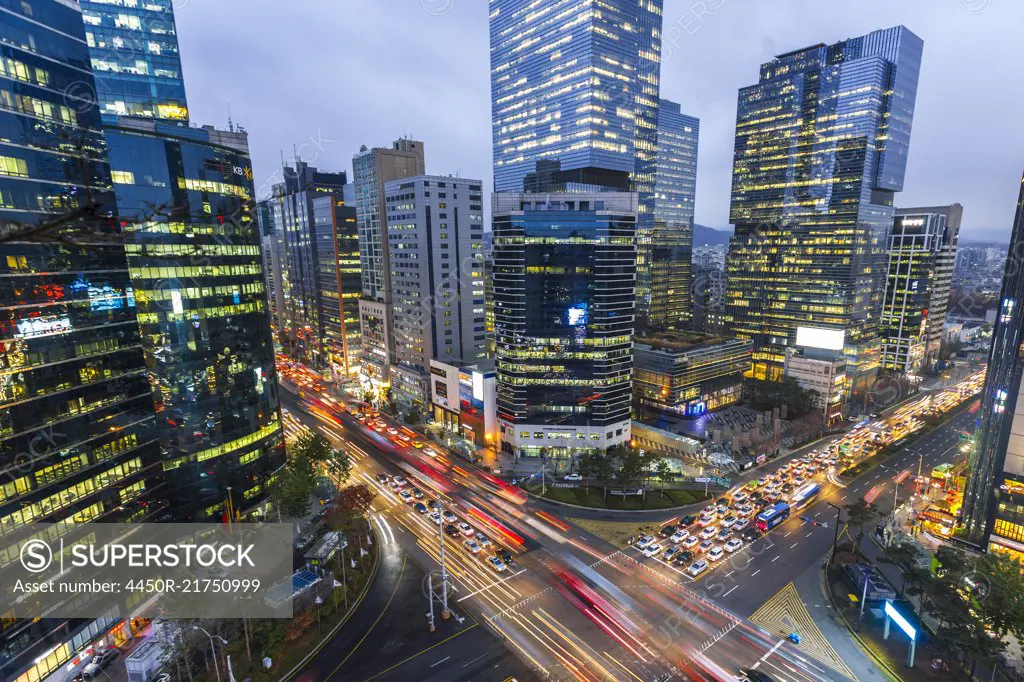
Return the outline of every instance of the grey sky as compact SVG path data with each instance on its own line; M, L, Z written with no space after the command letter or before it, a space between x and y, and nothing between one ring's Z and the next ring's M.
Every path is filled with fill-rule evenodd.
M193 122L225 126L229 101L234 120L248 129L257 187L269 186L280 167L280 151L290 160L294 144L304 159L322 168L351 170L351 157L361 144L380 147L405 134L425 141L428 173L457 173L491 182L488 25L486 0L175 0L186 83ZM757 82L759 65L777 54L819 42L830 42L903 23L925 41L907 176L898 206L962 202L965 238L1007 238L1024 167L1024 87L1020 28L1024 23L1024 3L1019 0L704 0L665 0L661 96L681 102L685 112L702 119L695 218L700 224L727 226L737 88Z

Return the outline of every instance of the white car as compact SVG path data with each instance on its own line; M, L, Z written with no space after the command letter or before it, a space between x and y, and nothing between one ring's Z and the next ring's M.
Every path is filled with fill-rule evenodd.
M394 483L400 487L404 487L408 484L406 479L401 475L396 475L393 479Z
M433 458L436 458L438 455L437 451L432 448L426 447L422 449L424 453Z
M475 540L466 540L463 544L466 549L472 554L476 555L482 550L478 543L475 542Z
M688 538L690 534L687 530L683 529L684 530L679 530L670 536L669 540L674 544L678 544Z
M705 528L700 532L699 537L702 540L707 540L715 536L718 532L717 526L710 526Z
M641 550L652 544L655 540L652 536L644 535L639 538L635 543L636 547Z
M434 511L429 513L428 518L433 522L438 525L442 525L442 518L439 512Z
M721 520L721 524L724 529L729 529L733 527L737 522L737 517L730 515Z
M702 514L698 522L701 527L706 527L713 523L715 519L715 515Z
M665 550L661 557L661 559L667 562L671 562L682 550L676 547L670 547Z
M475 532L474 538L480 546L485 548L491 545L490 539L484 534L480 532Z
M442 515L446 523L455 523L457 519L455 514L449 510L445 510Z
M745 502L748 498L747 492L740 491L732 496L733 503L738 504Z
M584 477L578 473L569 473L564 476L564 481L582 481Z
M693 536L689 536L681 542L681 546L685 549L692 549L698 545L700 541L697 537Z
M642 551L643 555L646 557L651 557L655 556L661 552L663 548L660 544L655 542L646 546Z
M392 435L397 435L399 431L395 428L391 427L392 428L387 428L387 432Z
M733 553L739 550L742 547L743 541L737 538L733 538L725 544L725 550L729 553Z
M506 570L506 565L498 556L492 556L487 559L488 562L495 571L500 573Z
M412 503L414 500L413 494L408 490L402 490L399 492L399 496L405 503Z
M696 561L687 568L687 573L694 577L698 576L707 570L708 566L707 562L703 560Z
M707 552L707 556L709 560L713 561L717 561L723 557L724 553L722 547L718 546L715 546Z
M457 524L457 528L462 535L466 537L473 537L475 533L475 529L471 526L465 522L461 522Z

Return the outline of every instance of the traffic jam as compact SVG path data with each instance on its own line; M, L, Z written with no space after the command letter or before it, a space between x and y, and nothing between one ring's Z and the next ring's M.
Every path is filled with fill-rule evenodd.
M814 502L827 482L836 482L835 476L889 446L896 446L926 425L926 420L934 420L954 409L982 389L985 373L983 369L956 385L904 405L882 420L876 413L863 420L851 431L833 440L821 450L814 450L725 493L721 498L703 508L700 512L669 521L656 534L643 535L633 541L633 547L643 556L661 561L695 581L723 562L723 558L736 553Z

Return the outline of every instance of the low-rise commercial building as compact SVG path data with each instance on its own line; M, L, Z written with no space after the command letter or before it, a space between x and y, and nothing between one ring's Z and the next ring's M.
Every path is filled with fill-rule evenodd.
M846 360L842 353L808 347L789 348L786 355L784 376L795 380L801 387L817 392L816 405L822 412L825 424L829 425L841 420L848 396L848 381L846 371Z
M430 393L432 416L435 422L442 424L446 430L458 434L479 446L488 446L498 442L496 375L493 359L460 367L433 359L430 363Z

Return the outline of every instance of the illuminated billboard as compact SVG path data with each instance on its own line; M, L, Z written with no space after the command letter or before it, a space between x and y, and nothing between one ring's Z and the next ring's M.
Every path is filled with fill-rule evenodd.
M805 327L802 326L797 328L796 345L806 347L838 351L844 349L845 335L845 331L841 330Z
M574 327L586 325L588 321L588 305L584 302L569 307L567 310L568 325Z

